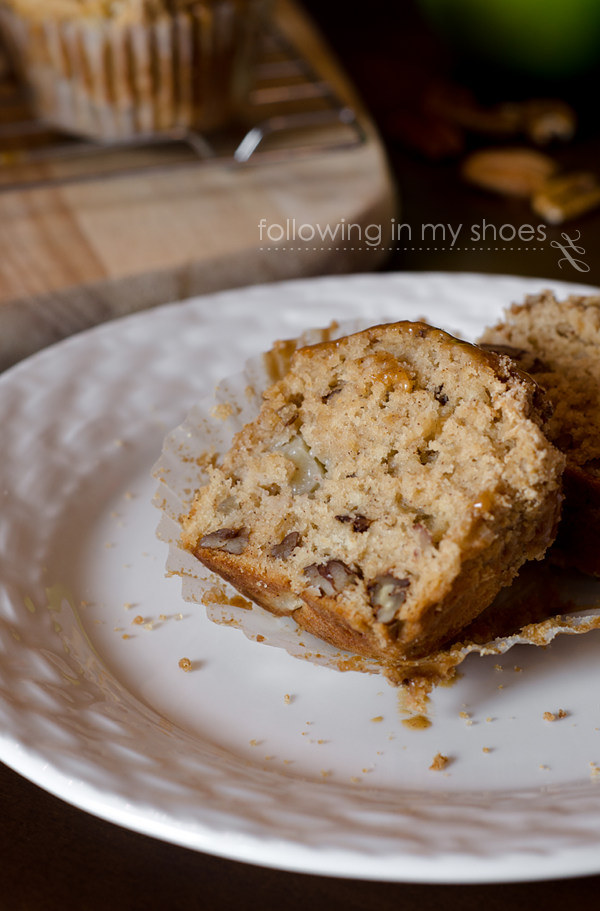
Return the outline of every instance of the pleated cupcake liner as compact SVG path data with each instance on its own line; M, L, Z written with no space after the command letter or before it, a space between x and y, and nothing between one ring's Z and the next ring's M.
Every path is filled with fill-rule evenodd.
M8 41L17 68L31 88L36 114L46 122L68 132L108 141L192 129L209 132L232 121L247 98L251 83L256 44L266 3L261 0L242 2L238 0L220 0L193 5L189 11L164 15L149 23L123 24L110 20L30 21L8 9L0 6L0 26Z

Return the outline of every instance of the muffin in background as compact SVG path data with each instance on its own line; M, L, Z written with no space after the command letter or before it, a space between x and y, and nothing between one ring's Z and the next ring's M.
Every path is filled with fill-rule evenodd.
M0 0L0 26L19 74L31 88L37 117L65 131L107 141L192 128L208 132L232 122L249 92L256 42L269 0Z

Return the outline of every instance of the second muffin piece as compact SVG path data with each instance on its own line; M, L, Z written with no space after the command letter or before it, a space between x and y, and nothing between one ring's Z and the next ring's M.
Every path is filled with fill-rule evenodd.
M545 389L554 410L547 424L548 437L566 454L565 499L563 518L553 556L562 562L591 574L600 575L600 296L573 296L559 302L550 291L537 295L528 296L524 304L511 306L503 321L485 332L481 340L485 346L508 354Z
M338 340L300 349L293 355L288 375L267 390L259 417L239 431L221 465L210 470L209 482L197 492L191 512L184 522L183 543L197 558L259 604L277 614L292 614L299 625L328 642L386 663L430 654L481 612L527 559L540 558L554 537L560 509L563 457L548 441L542 429L543 409L539 388L506 357L488 353L423 323L403 322L375 327Z

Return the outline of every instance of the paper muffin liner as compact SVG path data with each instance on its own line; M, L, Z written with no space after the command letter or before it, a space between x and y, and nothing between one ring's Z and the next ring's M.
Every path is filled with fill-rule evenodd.
M268 0L201 0L184 12L163 15L154 21L127 24L109 20L87 19L33 21L0 5L0 26L8 41L11 54L22 78L31 86L37 116L64 131L106 141L113 141L189 129L209 131L230 123L243 104L250 88L255 45Z
M180 545L181 520L189 511L195 490L207 481L206 467L228 450L235 433L259 414L263 391L285 373L293 350L303 345L333 339L367 327L367 320L353 320L306 332L297 339L277 343L269 353L248 360L243 371L220 382L213 395L197 403L180 426L167 435L153 474L159 481L153 502L162 512L156 535L168 545L167 574L181 576L183 600L203 604L211 621L237 627L251 640L284 649L292 656L335 669L384 674L393 683L422 678L438 679L451 676L469 654L501 655L516 645L548 646L558 634L580 634L600 628L600 581L552 565L549 561L527 563L516 581L461 634L458 641L427 657L386 667L374 659L367 659L328 644L298 627L292 616L278 617L239 596L230 585L215 575Z

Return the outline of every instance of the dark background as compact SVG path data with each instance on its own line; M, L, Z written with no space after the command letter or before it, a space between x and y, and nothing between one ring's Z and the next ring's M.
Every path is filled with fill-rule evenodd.
M423 117L423 100L433 83L468 89L483 106L541 98L557 98L571 104L577 116L577 131L572 142L555 142L539 150L556 160L561 172L589 171L600 174L600 123L598 115L598 91L600 72L596 69L549 76L492 66L488 60L474 60L458 53L429 26L411 0L394 3L377 0L368 3L368 16L364 8L343 3L307 0L304 4L318 23L378 124L399 189L400 199L399 221L412 225L413 237L424 223L464 225L460 238L465 241L472 225L492 224L499 230L502 225L540 225L541 219L532 212L528 200L494 195L467 184L461 177L461 164L467 154L482 147L534 146L518 136L499 140L471 132L464 136L464 147L455 154L440 154L449 139L440 134L441 125ZM466 244L457 241L454 250L399 250L392 254L386 268L394 270L442 270L516 274L600 285L600 208L557 227L547 226L545 242ZM558 266L563 254L550 244L554 240L565 243L561 233L566 232L586 251L579 257L590 271L579 271L567 261ZM419 145L430 145L429 154L424 154Z
M199 854L126 831L72 808L30 784L7 768L0 771L0 804L4 834L0 864L0 909L33 911L117 909L282 909L296 911L328 909L395 911L477 909L522 911L539 906L547 911L576 905L581 910L598 907L600 877L542 883L469 886L440 886L343 881L263 869ZM376 0L361 5L305 0L378 123L400 191L402 221L418 227L423 223L480 224L538 224L526 200L491 195L463 183L459 164L468 150L490 144L488 139L469 135L458 154L439 157L424 154L405 138L406 112L418 121L420 97L432 78L450 80L474 90L482 104L547 95L570 100L578 111L579 127L575 140L548 150L564 169L597 169L600 149L594 88L598 83L595 73L556 82L517 77L453 56L428 29L410 3L388 3ZM452 270L506 273L598 283L598 254L600 250L600 210L548 231L547 242L528 249L395 251L385 268L407 270ZM588 272L580 272L568 263L559 266L560 252L549 243L565 232L574 237L579 232Z

